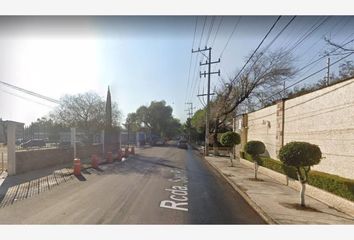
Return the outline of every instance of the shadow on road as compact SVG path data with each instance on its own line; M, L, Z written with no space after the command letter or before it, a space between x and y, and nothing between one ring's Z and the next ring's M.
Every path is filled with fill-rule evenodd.
M73 175L80 181L86 181L86 178L81 174L79 175ZM89 174L91 174L90 172ZM87 171L86 170L86 172L87 172Z

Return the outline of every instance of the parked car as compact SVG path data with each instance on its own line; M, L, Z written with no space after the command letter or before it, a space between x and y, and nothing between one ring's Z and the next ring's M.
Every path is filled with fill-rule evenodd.
M177 145L178 148L187 149L188 149L187 141L185 140L180 140Z
M33 139L29 140L25 142L20 145L22 148L37 147L45 147L46 145L45 141L42 139Z

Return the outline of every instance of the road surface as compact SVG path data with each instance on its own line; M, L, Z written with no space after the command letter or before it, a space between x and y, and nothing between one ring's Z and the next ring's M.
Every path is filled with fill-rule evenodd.
M90 170L83 174L83 179L76 179L60 185L48 191L27 199L19 201L10 206L0 209L0 224L17 224L265 224L264 220L245 202L243 198L234 191L225 180L200 158L197 151L180 149L173 146L153 147L137 151L137 155L131 159L111 165L101 165L102 171Z

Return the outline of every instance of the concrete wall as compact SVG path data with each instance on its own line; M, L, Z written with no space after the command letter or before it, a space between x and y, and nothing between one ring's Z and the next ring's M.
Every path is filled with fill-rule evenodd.
M354 78L323 89L286 101L285 106L284 135L284 144L293 141L304 141L319 145L324 157L319 165L315 166L314 169L350 178L354 178Z
M304 141L316 144L320 147L324 157L321 161L321 163L312 169L354 179L354 79L350 79L345 81L308 94L279 103L275 105L248 114L248 119L247 140L259 140L265 143L269 156L275 159L280 148L285 144L292 141Z
M248 132L247 141L256 140L262 141L266 147L266 155L272 157L276 157L276 146L277 142L276 140L277 118L276 114L277 108L276 105L271 106L252 113L248 114Z
M16 174L27 172L32 170L36 170L48 167L50 167L66 163L73 163L73 148L70 149L52 149L34 150L22 151L16 152ZM102 145L97 145L93 146L77 147L77 158L83 159L90 158L92 154L102 154ZM112 151L116 151L118 146L106 146L105 152Z

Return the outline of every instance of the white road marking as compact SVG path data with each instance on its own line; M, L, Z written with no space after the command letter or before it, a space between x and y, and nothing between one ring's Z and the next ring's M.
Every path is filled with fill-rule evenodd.
M175 185L170 187L172 188L164 189L172 194L168 197L172 200L164 200L160 202L160 206L161 208L165 208L182 211L188 211L188 189L186 185ZM185 184L189 181L188 180L184 173L178 170L173 169L169 171L174 174L173 178L168 179L169 182L184 184Z

